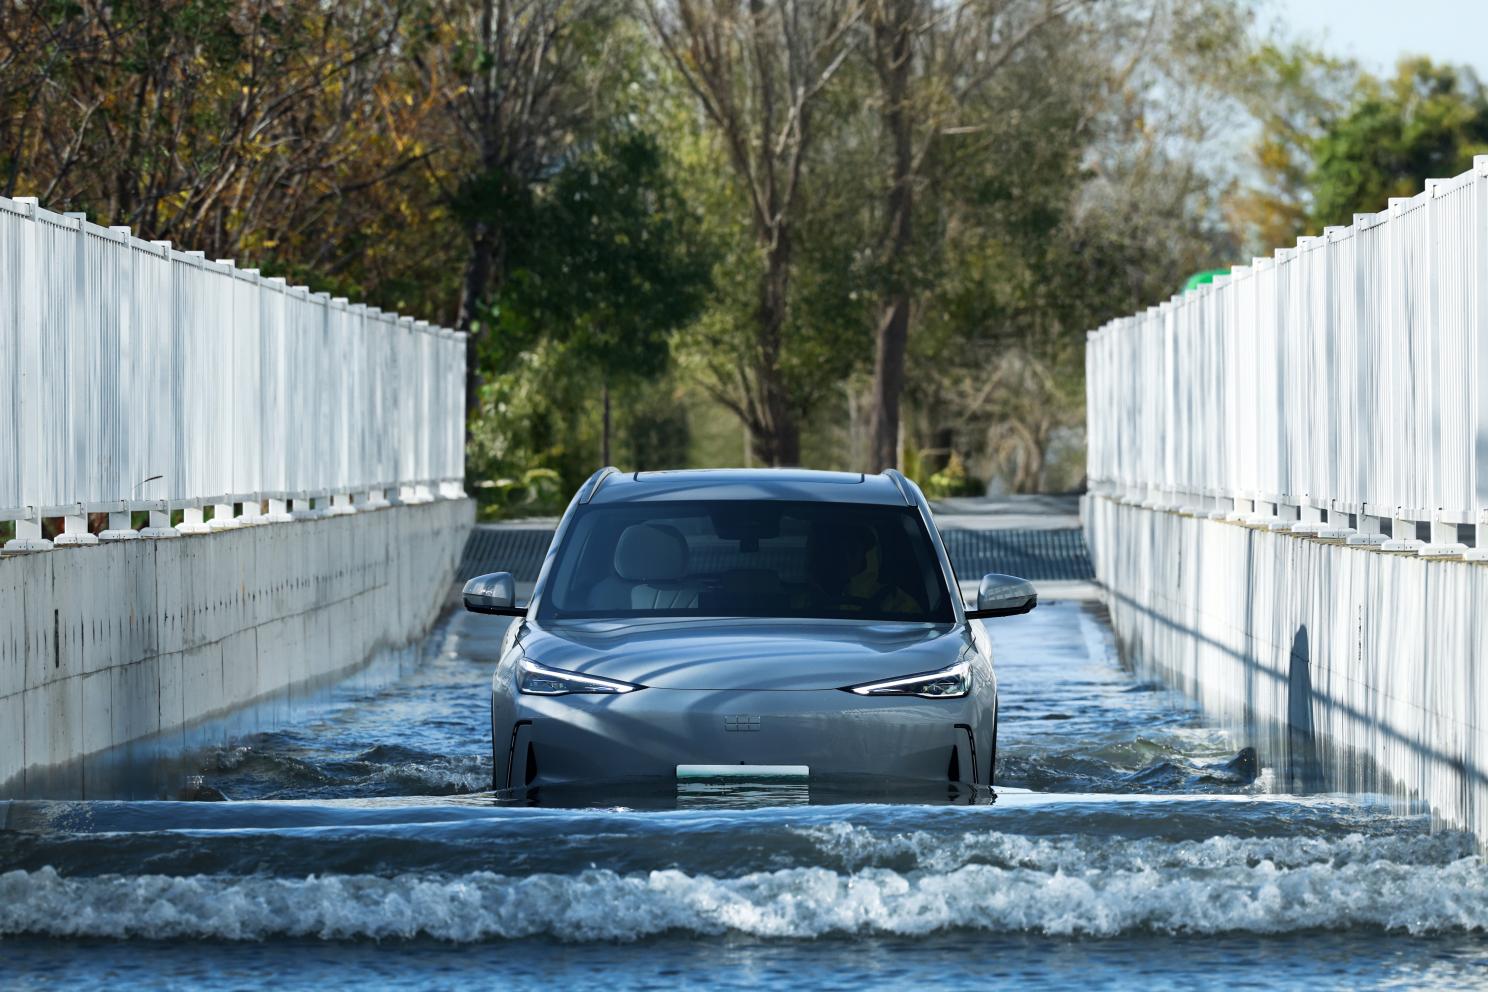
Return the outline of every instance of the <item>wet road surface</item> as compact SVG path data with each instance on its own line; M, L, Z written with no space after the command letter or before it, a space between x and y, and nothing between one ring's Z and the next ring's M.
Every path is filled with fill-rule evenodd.
M619 988L707 982L717 987L888 988L928 982L955 988L1015 982L1026 988L1469 987L1488 982L1488 872L1471 837L1432 830L1428 817L1368 796L1278 794L1241 739L1209 726L1180 700L1123 672L1097 607L1051 602L1028 616L993 622L1001 693L998 795L863 803L846 791L747 788L646 796L564 795L576 807L507 805L491 797L487 681L504 622L458 613L431 638L425 662L391 681L344 685L309 718L198 755L197 771L230 802L20 802L9 805L0 837L0 969L10 987L229 988L249 986L517 988L586 979Z

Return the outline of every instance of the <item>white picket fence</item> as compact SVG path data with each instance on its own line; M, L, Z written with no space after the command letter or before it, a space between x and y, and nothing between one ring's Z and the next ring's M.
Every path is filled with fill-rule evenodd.
M1088 472L1092 490L1154 505L1207 508L1211 514L1277 520L1276 529L1327 531L1358 543L1382 543L1385 529L1408 544L1418 522L1432 525L1427 552L1456 549L1458 524L1488 524L1488 210L1488 156L1478 156L1473 170L1453 179L1433 180L1415 197L1393 199L1382 213L1356 215L1352 226L1332 228L1142 313L1115 320L1087 336Z
M464 334L263 277L257 271L133 237L127 228L101 228L77 214L59 215L40 208L34 200L0 198L0 520L16 520L18 538L37 540L41 517L65 517L74 543L87 543L85 513L112 512L127 538L129 510L154 510L151 530L160 531L170 510L185 509L188 523L200 525L203 506L216 505L217 526L259 522L266 500L276 521L295 511L355 512L357 501L420 500L458 493L463 476Z

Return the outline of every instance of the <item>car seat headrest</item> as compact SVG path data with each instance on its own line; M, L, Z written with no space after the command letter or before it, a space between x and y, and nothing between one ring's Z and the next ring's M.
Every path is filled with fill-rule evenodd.
M614 558L614 568L617 575L626 581L641 582L674 581L684 577L687 568L688 546L686 540L678 530L667 525L635 524L623 531L617 543Z

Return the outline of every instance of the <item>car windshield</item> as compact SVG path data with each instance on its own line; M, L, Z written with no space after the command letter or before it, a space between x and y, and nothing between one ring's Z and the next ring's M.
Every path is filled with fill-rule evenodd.
M737 501L653 502L587 506L578 510L558 550L539 609L539 620L610 617L705 616L852 619L950 623L955 616L935 550L919 513L910 507L834 503L830 502Z

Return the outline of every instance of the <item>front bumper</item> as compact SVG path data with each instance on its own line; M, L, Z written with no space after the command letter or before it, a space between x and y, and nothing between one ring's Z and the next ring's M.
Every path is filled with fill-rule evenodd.
M913 697L863 697L836 690L780 691L701 691L649 688L623 695L518 696L509 721L493 720L497 785L519 786L675 776L677 765L807 765L813 775L871 775L889 778L990 785L994 726L993 704L974 693L962 699L936 700Z

